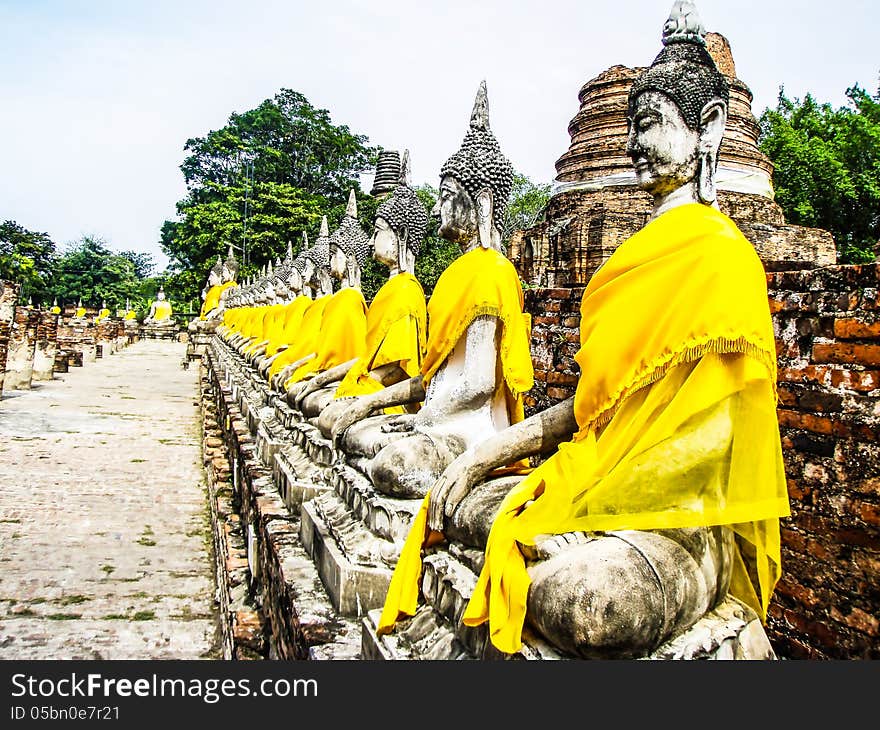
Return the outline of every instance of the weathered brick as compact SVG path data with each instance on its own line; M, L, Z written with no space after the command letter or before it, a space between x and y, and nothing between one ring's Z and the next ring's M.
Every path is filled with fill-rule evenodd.
M836 606L832 606L830 614L833 619L867 635L874 637L880 635L880 621L874 616L867 613L858 607L854 607L845 614L840 611Z
M569 373L559 372L552 372L547 375L547 383L554 385L576 386L578 382L578 376Z
M880 322L866 322L858 319L850 318L835 319L834 326L834 335L842 339L873 339L880 338Z
M872 345L858 344L846 342L846 343L817 344L813 345L812 356L813 360L818 363L829 363L858 364L871 367L880 366L880 345Z
M830 382L833 387L842 388L862 393L866 393L880 388L880 371L874 370L869 370L859 371L834 369L830 371Z
M574 316L569 316L562 319L561 324L564 327L569 328L578 329L580 325L580 317Z
M559 325L559 316L538 316L533 319L533 325Z
M564 400L574 395L574 390L569 388L547 387L547 395L551 398L558 400Z

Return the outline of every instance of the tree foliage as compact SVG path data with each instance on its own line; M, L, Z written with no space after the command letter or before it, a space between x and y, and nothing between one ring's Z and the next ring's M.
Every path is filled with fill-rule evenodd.
M515 231L527 229L535 225L543 214L551 195L551 184L535 184L525 175L515 171L509 204L504 216L501 233L503 244L507 244Z
M298 253L304 231L312 242L318 233L321 216L327 214L331 228L340 221L351 188L363 199L358 176L373 166L377 151L367 145L367 137L353 133L346 125L333 125L327 110L314 108L300 92L284 89L249 112L231 114L225 127L186 141L185 149L188 153L181 167L187 187L187 197L177 204L177 220L164 222L161 233L161 248L170 260L169 290L180 299L196 298L218 253L224 255L230 242L244 259L241 273L244 277L285 254L289 240Z
M47 233L29 231L10 219L0 224L0 278L15 281L20 284L20 297L23 302L29 299L42 300L48 295L49 283L51 279L56 255L56 247Z
M52 297L57 298L61 304L77 303L80 299L84 305L99 306L105 302L110 310L123 307L127 300L143 304L145 285L149 289L149 281L138 277L138 265L143 272L144 266L152 267L149 256L133 261L130 252L119 254L109 249L105 241L98 237L88 235L71 244L55 264L50 290Z
M821 104L808 94L803 101L789 99L781 90L776 109L766 109L760 120L760 147L776 165L773 180L777 200L791 223L827 229L835 236L839 260L845 264L874 260L873 248L880 239L880 91L872 97L857 85L847 90L848 105L836 109L826 103Z

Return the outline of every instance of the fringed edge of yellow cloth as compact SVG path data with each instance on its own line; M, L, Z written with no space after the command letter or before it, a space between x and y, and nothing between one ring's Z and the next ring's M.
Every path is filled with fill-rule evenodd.
M491 316L501 320L503 329L501 340L501 346L502 366L510 354L510 345L505 336L511 326L511 316L503 313L497 305L481 305L474 308L462 317L459 323L452 331L452 336L448 338L439 357L423 375L423 380L426 387L430 381L467 329L478 316ZM507 369L502 367L503 377L508 388L514 398L521 396L530 390L532 386L522 389L510 382ZM525 313L517 312L517 316L524 317Z
M744 337L732 340L727 338L716 338L686 347L680 351L667 354L657 359L632 381L608 399L607 404L598 409L598 414L581 425L581 433L602 428L610 421L625 399L637 391L652 384L665 376L669 370L680 365L697 360L707 354L727 354L740 353L756 359L768 370L774 394L778 399L777 386L777 365L776 354Z

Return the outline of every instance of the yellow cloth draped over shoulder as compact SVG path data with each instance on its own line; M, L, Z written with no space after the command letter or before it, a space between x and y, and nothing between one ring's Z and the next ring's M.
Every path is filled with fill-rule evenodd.
M204 320L210 312L218 307L222 293L227 289L237 284L233 280L222 284L210 287L207 293L200 312L200 319Z
M298 368L285 383L286 388L310 375L319 373L353 359L362 356L365 347L367 306L363 295L359 289L348 287L338 291L330 297L324 310L320 326L320 334L317 339L316 356Z
M299 336L299 331L305 311L312 302L312 298L302 293L284 307L282 314L277 318L276 329L270 332L268 345L266 351L266 356L274 356L282 346L287 346Z
M579 429L574 438L510 491L500 506L489 535L484 566L462 619L473 627L488 621L491 641L503 653L519 651L530 579L518 544L533 545L546 536L573 531L642 530L727 525L735 532L737 548L729 592L755 609L763 620L781 569L779 518L790 514L776 414L776 352L764 271L754 249L728 217L706 205L689 204L667 211L621 245L590 281L581 303L580 349L575 359L582 370L573 405ZM418 589L403 603L384 609L383 624L390 627L399 614L414 614Z
M163 321L169 319L172 313L172 305L166 300L157 300L155 303L155 307L153 317L154 321Z
M384 389L382 383L369 375L370 370L392 363L398 363L410 378L419 375L426 347L427 319L425 295L420 283L411 273L403 272L392 277L380 288L369 307L366 316L366 342L364 354L341 381L334 395L335 398L365 395ZM396 406L384 409L386 414L405 413L405 408Z
M511 262L498 251L480 247L459 257L440 275L428 305L428 322L429 332L426 356L422 364L422 374L426 386L474 320L481 316L494 316L501 321L500 357L510 425L523 420L522 395L534 386L534 373L530 350L531 319L523 310L524 299L519 277ZM442 534L427 529L427 515L430 493L424 499L410 529L390 583L378 629L380 633L387 633L401 615L414 615L417 606L418 588L422 565L421 549L443 540ZM517 464L519 472L524 464Z
M80 319L85 317L86 313L86 309L84 307L80 307L75 310L74 317Z
M299 323L299 330L288 329L288 347L275 359L270 367L269 374L270 380L288 365L311 353L316 352L324 310L332 295L325 295L306 304ZM292 326L296 323L291 322Z
M256 322L256 327L253 341L245 348L244 353L249 354L255 352L261 344L271 342L271 334L275 329L278 318L282 315L286 304L281 303L261 307L262 312L260 317Z
M98 322L104 321L110 317L110 311L106 308L102 308L99 312L97 316L95 321Z

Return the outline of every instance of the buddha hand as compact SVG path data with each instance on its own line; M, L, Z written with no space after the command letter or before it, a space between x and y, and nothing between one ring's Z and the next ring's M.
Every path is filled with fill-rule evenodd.
M595 539L594 535L580 531L554 535L534 545L519 544L520 551L527 560L546 560L573 546L587 543Z
M334 447L338 447L340 441L349 427L353 425L357 422L369 416L373 409L359 398L355 398L351 406L338 416L331 429L331 439Z
M414 429L414 423L412 414L401 414L390 419L384 424L382 426L380 430L384 433L400 433L409 432Z
M428 511L428 524L431 529L440 532L444 531L444 518L452 515L460 503L481 477L481 473L470 451L465 451L448 466L431 489Z

